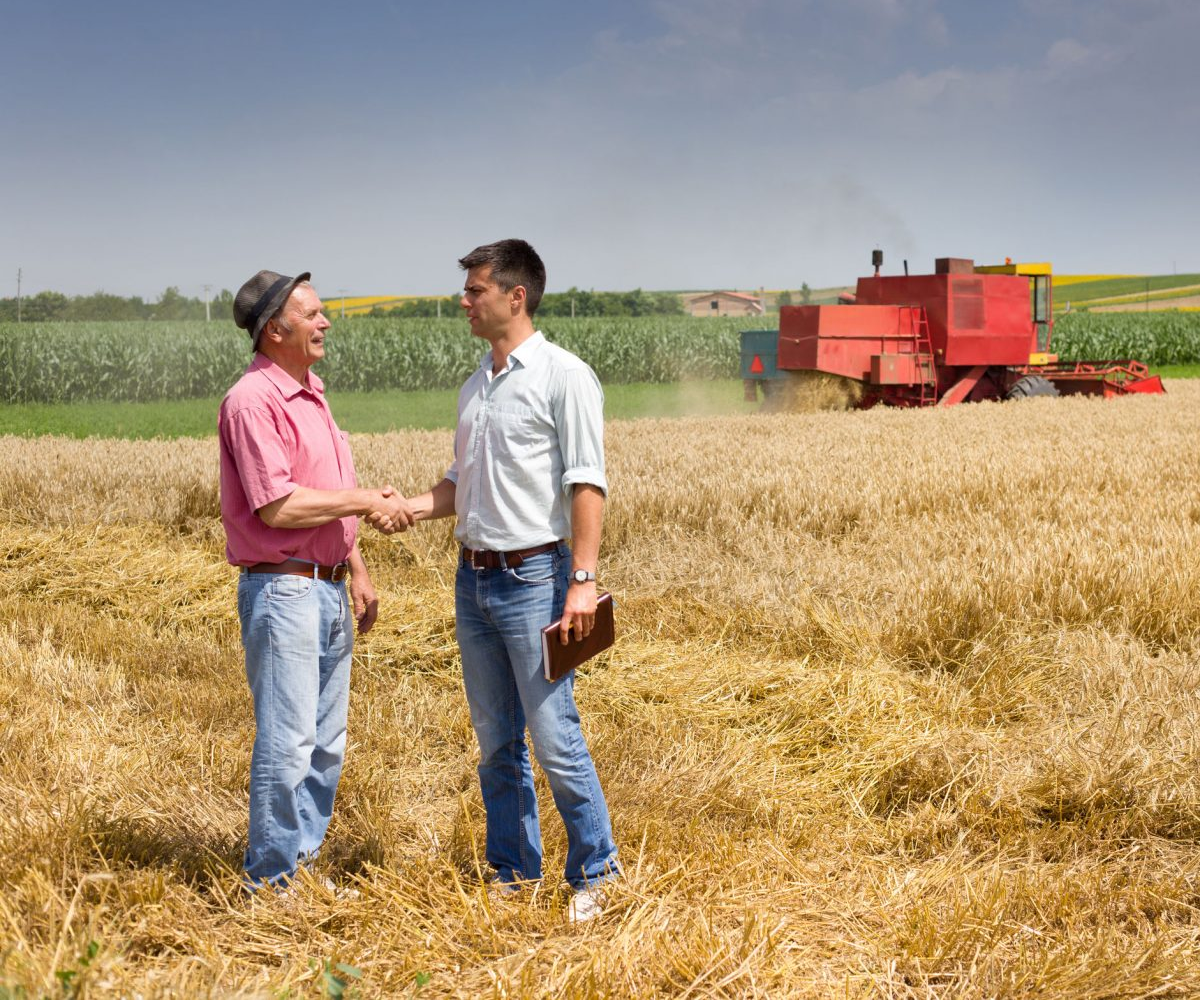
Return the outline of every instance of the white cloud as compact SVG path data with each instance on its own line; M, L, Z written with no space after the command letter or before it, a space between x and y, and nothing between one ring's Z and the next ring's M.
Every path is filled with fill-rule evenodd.
M1088 62L1092 49L1074 39L1060 39L1052 44L1046 55L1045 62L1046 67L1053 72L1064 68L1068 69Z

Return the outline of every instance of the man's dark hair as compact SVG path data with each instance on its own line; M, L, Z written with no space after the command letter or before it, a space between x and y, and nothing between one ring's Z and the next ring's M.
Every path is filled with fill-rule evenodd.
M518 239L508 239L477 247L458 261L460 267L464 270L490 265L492 280L507 293L520 284L526 291L525 307L527 315L533 316L541 300L545 288L546 276L545 266L536 251L528 242Z

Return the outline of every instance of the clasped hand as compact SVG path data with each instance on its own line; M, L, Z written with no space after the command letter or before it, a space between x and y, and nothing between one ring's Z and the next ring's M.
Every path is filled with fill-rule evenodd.
M389 485L378 491L377 501L373 509L365 515L365 520L384 534L391 534L404 531L414 523L414 516L408 500L391 486Z

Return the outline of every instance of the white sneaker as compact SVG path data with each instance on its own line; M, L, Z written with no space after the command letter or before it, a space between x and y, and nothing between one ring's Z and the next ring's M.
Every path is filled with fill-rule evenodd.
M316 885L332 895L337 901L353 901L362 898L359 890L351 886L336 883L330 878L326 876L316 876L312 879Z
M308 873L304 879L295 878L271 886L276 897L294 902L316 889L331 896L338 901L352 901L361 898L361 892L350 886L340 885L327 876L319 876Z
M568 918L570 923L576 924L588 921L600 916L604 911L605 895L601 886L594 886L589 888L579 889L573 892L568 904Z
M521 884L503 880L499 876L495 876L486 883L486 890L489 900L495 903L506 903L520 899L522 892Z

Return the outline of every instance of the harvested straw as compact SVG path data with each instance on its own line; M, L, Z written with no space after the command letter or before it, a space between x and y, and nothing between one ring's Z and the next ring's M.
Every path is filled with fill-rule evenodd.
M333 991L336 978L364 996L1131 997L1200 995L1200 756L1200 573L1192 557L1200 538L1194 471L1200 461L1200 390L1172 383L1169 396L1104 403L1073 399L915 411L623 423L609 428L611 489L602 578L618 595L622 634L615 650L583 669L577 693L612 812L626 872L603 920L574 931L554 877L519 903L493 903L481 888L482 814L453 638L451 538L440 524L390 540L367 533L362 544L382 599L381 622L355 653L348 761L322 870L359 887L360 899L340 901L312 882L290 901L237 897L252 725L215 497L214 443L0 441L0 761L0 984L15 994L262 996ZM353 441L362 479L415 491L439 478L449 455L449 434L392 434ZM540 776L549 872L560 870L566 845Z
M862 383L853 379L815 371L787 371L784 378L768 384L764 406L766 412L785 413L812 413L853 409L863 397Z

